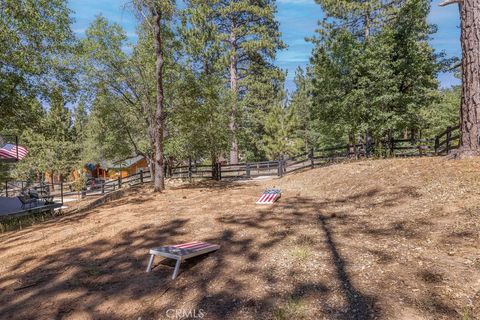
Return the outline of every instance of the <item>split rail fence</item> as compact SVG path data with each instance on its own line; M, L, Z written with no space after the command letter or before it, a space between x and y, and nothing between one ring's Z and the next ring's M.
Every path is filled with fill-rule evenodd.
M432 156L445 155L459 146L459 127L450 127L442 133L433 139L390 139L381 141L377 144L359 144L353 145L349 144L320 149L313 149L307 153L272 161L251 162L232 165L231 164L199 165L191 162L187 165L170 168L165 171L167 178L176 179L213 179L217 180L234 179L250 179L260 177L281 176L302 170L311 169L351 159L357 159L375 156L405 157L420 156ZM54 196L55 202L63 204L65 198L76 196L92 196L110 193L128 186L139 185L153 181L151 174L147 171L103 182L88 190L78 191L72 190L73 186L65 183L55 184L28 184L22 181L6 182L0 190L0 196L12 197L20 194L25 187L38 189L41 195Z
M320 149L312 149L310 152L273 161L252 162L233 165L218 164L214 165L199 165L190 163L187 165L175 167L167 171L167 177L175 179L203 179L207 178L219 180L226 179L249 179L264 176L280 176L302 170L309 169L351 159L357 159L375 156L404 157L445 155L459 146L459 127L450 127L439 135L432 139L391 139L383 140L376 144L349 144Z

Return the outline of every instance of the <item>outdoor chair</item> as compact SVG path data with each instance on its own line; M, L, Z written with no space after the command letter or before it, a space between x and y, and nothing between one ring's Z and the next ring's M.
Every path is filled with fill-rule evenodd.
M25 195L21 195L17 197L22 204L21 209L25 209L28 204L29 209L30 207L31 209L32 205L36 206L38 201L38 199L30 197L30 196Z
M29 197L33 199L37 199L37 200L39 199L39 195L38 191L34 189L29 189L27 193Z
M159 256L176 260L176 263L172 279L175 279L178 274L180 267L181 262L187 259L204 254L220 249L220 245L212 244L204 242L195 241L193 242L185 243L177 245L167 246L156 248L150 249L150 257L146 271L150 273L155 256Z

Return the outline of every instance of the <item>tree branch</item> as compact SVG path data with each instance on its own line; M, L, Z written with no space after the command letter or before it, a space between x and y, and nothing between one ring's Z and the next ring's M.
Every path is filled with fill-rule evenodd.
M441 6L443 6L441 7L456 3L461 3L464 1L462 0L446 0L444 1L438 5Z

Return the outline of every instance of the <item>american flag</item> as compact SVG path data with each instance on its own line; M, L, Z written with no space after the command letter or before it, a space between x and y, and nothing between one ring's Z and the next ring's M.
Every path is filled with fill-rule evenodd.
M260 198L257 200L256 204L272 204L281 197L281 190L279 189L266 189L268 190L264 191Z
M0 148L0 159L15 159L20 160L24 158L27 155L28 151L25 147L19 145L17 146L13 144L7 144ZM18 159L17 156L17 150L18 152Z

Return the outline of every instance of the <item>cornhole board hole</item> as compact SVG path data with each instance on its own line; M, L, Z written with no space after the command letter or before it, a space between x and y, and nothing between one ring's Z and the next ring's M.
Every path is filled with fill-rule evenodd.
M176 263L172 279L175 279L178 274L181 262L187 259L204 254L217 250L221 247L219 245L203 242L195 241L192 242L175 245L159 247L160 248L154 248L149 251L150 257L146 271L147 272L151 271L152 266L155 256L159 256L176 260Z
M281 190L279 189L267 189L267 190L263 192L263 193L257 201L256 204L272 204L278 200L281 196Z

